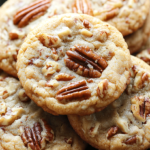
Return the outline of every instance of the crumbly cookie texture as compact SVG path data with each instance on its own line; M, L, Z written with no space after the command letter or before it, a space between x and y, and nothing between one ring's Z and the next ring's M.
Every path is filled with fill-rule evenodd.
M13 75L13 76L17 77L16 65L17 57L18 52L25 38L30 31L35 28L35 26L47 18L51 17L51 16L64 13L65 9L61 7L61 3L59 4L54 0L12 0L14 1L9 1L5 2L3 6L0 9L0 14L4 14L0 16L0 68L9 74Z
M131 54L135 53L135 52L139 51L142 46L145 45L145 44L147 41L150 35L150 11L149 14L146 20L146 21L142 27L130 35L124 37L129 49Z
M129 51L125 42L121 34L113 27L105 23L94 17L83 14L65 14L63 15L55 16L49 19L39 26L29 34L19 52L17 66L19 78L29 97L33 100L46 111L55 114L73 114L84 115L93 113L102 109L119 97L128 84L130 75L129 70L131 64Z
M124 36L132 33L141 27L145 21L148 13L149 11L149 0L124 0L57 0L64 4L64 8L65 6L68 10L68 12L78 13L82 13L86 14L91 15L109 23L117 28Z
M131 69L131 74L130 83L127 87L125 91L117 100L112 103L106 108L100 112L85 116L69 115L68 117L72 126L76 131L83 139L94 147L98 149L109 150L145 150L150 147L150 135L149 137L150 129L150 72L150 67L144 62L137 58L132 56L131 58L133 65Z
M0 149L3 150L31 150L50 150L48 149L55 150L57 149L62 150L84 150L86 145L76 134L71 127L66 117L64 116L54 116L49 114L45 112L40 108L32 101L28 98L26 94L19 81L2 73L0 76Z

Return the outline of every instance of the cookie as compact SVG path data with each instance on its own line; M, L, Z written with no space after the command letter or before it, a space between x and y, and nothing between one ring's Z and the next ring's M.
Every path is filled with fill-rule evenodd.
M149 14L144 25L142 27L132 34L124 37L126 42L127 42L127 44L131 54L132 54L140 50L140 49L147 41L150 35L150 23L149 25L150 21L150 12Z
M76 131L83 139L94 147L98 149L109 150L147 150L150 146L150 114L150 67L146 63L136 57L132 56L131 58L133 65L131 70L131 74L130 83L127 87L124 93L115 101L106 108L100 112L99 112L86 116L69 115L68 117L71 124Z
M97 111L101 110L113 101L118 98L126 87L130 75L129 70L131 64L129 51L125 42L121 34L113 27L108 24L103 22L96 18L83 14L75 14L66 14L52 17L40 25L28 35L19 52L17 64L18 76L29 97L36 103L46 111L55 114L73 114L84 115L93 113Z
M26 94L19 81L5 74L0 74L0 150L11 150L46 150L50 149L52 150L56 149L63 150L85 150L86 144L78 137L69 124L68 120L67 120L66 116L54 116L49 114L45 112L40 108L32 101L28 98Z
M102 0L104 1L96 0L56 0L59 1L61 3L63 3L67 10L68 8L68 12L78 13L82 13L86 14L91 15L109 23L117 28L123 35L124 36L128 35L134 32L141 27L144 23L147 17L147 15L149 11L149 0L137 0L139 1L131 0Z
M0 68L9 74L13 75L13 76L17 77L16 65L17 57L18 52L25 38L30 31L35 28L35 26L47 18L60 13L60 14L65 13L62 11L64 11L60 4L59 4L54 0L12 0L5 2L3 6L0 9L0 14L4 14L0 16L0 64Z

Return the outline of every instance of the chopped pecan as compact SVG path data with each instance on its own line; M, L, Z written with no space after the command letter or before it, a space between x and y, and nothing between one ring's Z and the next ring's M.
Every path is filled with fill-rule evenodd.
M52 46L54 47L55 46L59 45L60 42L60 38L57 36L51 36L44 34L40 34L39 37L39 41L45 46L49 48ZM56 50L52 48L52 53L55 53L56 55Z
M141 59L145 62L150 65L150 59L146 57L140 57L140 59Z
M5 99L10 96L9 95L9 94L7 90L5 90L4 92L3 90L3 94L2 98Z
M43 119L42 121L44 122L44 126L46 130L47 135L46 138L47 141L53 141L54 139L54 133L52 129L49 124L48 124L46 120Z
M146 120L146 118L150 113L150 99L148 98L142 97L144 96L138 96L140 97L135 96L135 97L131 99L131 105L132 103L131 108L131 109L135 117L139 120L143 122L147 121Z
M75 0L75 1L72 7L72 12L75 13L81 13L91 15L93 15L93 11L91 6L91 2L90 4L89 0Z
M62 101L64 99L69 99L82 98L86 98L86 99L90 97L91 95L91 91L89 90L87 84L86 86L86 81L84 80L83 80L76 82L72 83L69 85L64 87L59 90L58 91L56 94L56 99L59 99L57 100Z
M11 32L10 31L9 36L11 40L15 40L19 38L19 35L16 33Z
M106 79L102 81L98 84L97 92L98 96L102 98L106 95L106 91L108 88L108 80Z
M92 52L92 50L88 47L79 46L75 46L75 50L74 51L70 50L66 52L69 58L64 59L66 65L69 69L74 71L80 75L84 76L85 77L97 78L101 76L101 74L105 68L106 68L108 64L107 63L103 58Z
M54 59L56 61L60 60L59 59L59 57L57 53L56 48L52 48L52 56L51 54L52 59Z
M72 138L68 138L70 139L65 138L65 142L68 144L71 144L72 146L73 140Z
M119 128L117 126L113 126L115 127L111 127L108 131L107 134L107 138L110 138L114 135L119 131Z
M83 26L84 24L85 28L89 28L90 26L89 21L85 19L83 21Z
M74 78L76 77L65 73L61 73L57 75L56 74L55 79L58 81L69 81L73 79Z
M21 136L22 139L26 147L31 148L33 150L40 150L41 148L41 142L42 138L41 136L42 128L40 123L38 122L36 123L35 123L32 129L28 127L25 127L24 130L25 131Z
M132 144L136 143L136 136L134 136L129 138L123 143L131 145Z
M88 84L89 83L93 83L93 80L91 79L87 79Z
M103 16L103 20L105 20L105 21L113 18L119 14L119 8L117 8L112 10L111 10L104 14L106 16Z
M36 16L36 19L38 15L38 17L42 15L44 15L42 14L46 12L45 11L49 8L50 4L50 0L41 0L37 1L26 7L18 11L14 17L13 21L16 26L18 23L18 27L23 27L29 23L30 20L31 22L31 19L35 18Z

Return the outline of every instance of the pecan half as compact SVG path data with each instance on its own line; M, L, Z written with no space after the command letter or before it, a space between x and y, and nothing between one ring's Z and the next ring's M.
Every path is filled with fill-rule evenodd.
M108 65L104 58L101 57L96 54L88 47L78 46L79 45L75 46L75 50L74 51L70 50L65 53L68 55L68 58L64 59L66 65L69 69L74 71L80 75L85 76L83 77L97 78L101 76L101 74L103 71L107 66Z
M45 141L51 142L54 138L54 134L52 129L51 128L44 119L42 120L44 123L44 128L45 126L47 136L45 138L41 136L41 131L42 133L43 129L40 123L38 122L34 124L32 128L28 127L28 126L24 128L24 132L21 136L23 142L26 147L28 147L28 149L36 150L40 150L44 148L43 146L44 146L43 142L46 143L43 141L47 140Z
M35 123L32 129L28 127L25 127L24 130L25 131L21 136L22 139L26 147L31 148L33 150L40 150L41 148L41 142L42 138L41 136L42 128L40 123L38 122L36 123Z
M75 13L81 13L91 15L93 15L93 11L91 6L91 2L90 4L89 0L75 0L75 1L72 7L72 12Z
M59 99L57 100L62 101L64 99L69 99L82 98L86 98L86 99L90 97L91 95L91 91L89 90L87 84L86 86L86 81L84 80L80 80L82 81L75 82L69 85L64 87L59 90L58 91L56 94L56 99Z
M107 134L107 138L110 138L114 135L119 131L119 128L115 126L113 127L112 127L108 130Z
M135 96L135 97L131 99L131 105L132 103L131 108L131 109L135 117L139 120L143 122L147 121L146 120L146 118L150 113L150 99L148 98L142 97L144 96L138 96L140 97Z
M127 144L131 145L132 144L136 143L136 136L134 136L132 137L127 139L124 143Z
M61 73L57 75L56 74L55 79L58 81L69 81L73 79L74 78L76 77L65 73Z
M36 16L36 18L44 14L47 9L49 8L50 4L50 0L41 0L37 1L26 7L18 11L14 17L13 21L15 25L18 25L18 27L23 27L27 25L31 19L35 18Z

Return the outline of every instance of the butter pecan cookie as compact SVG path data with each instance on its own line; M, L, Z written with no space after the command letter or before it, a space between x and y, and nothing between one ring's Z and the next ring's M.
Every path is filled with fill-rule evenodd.
M144 23L147 17L147 15L149 11L149 0L103 0L57 0L55 1L60 1L60 3L63 3L68 10L68 12L78 13L82 13L86 14L91 15L109 23L117 28L123 35L124 36L132 33L141 27Z
M2 73L0 76L0 149L3 150L57 150L55 149L62 150L84 150L86 145L76 134L71 127L66 117L64 116L54 116L49 114L45 112L40 108L32 101L28 98L26 94L19 81L7 75Z
M140 50L140 49L147 41L150 35L150 11L149 14L146 20L146 21L142 27L130 35L124 37L126 42L127 42L127 44L131 54L132 54Z
M147 150L150 146L150 89L150 67L145 62L133 56L131 58L133 66L132 65L131 72L130 83L124 92L117 100L112 103L106 108L100 112L99 112L86 116L69 115L68 117L72 126L76 131L83 139L94 147L98 149L109 150Z
M59 4L54 0L10 0L5 3L0 9L0 15L1 13L0 20L0 68L6 72L16 77L17 77L16 64L18 51L29 31L30 31L35 28L35 26L47 18L60 13L60 14L64 13L64 9L61 7L61 3Z
M129 70L131 64L129 51L125 42L121 34L113 27L108 24L103 22L96 18L83 14L75 14L66 14L52 17L39 26L29 34L21 48L18 55L17 67L19 78L29 97L36 103L46 111L55 114L73 114L84 115L93 113L96 111L100 111L113 101L119 97L126 87L130 75Z

